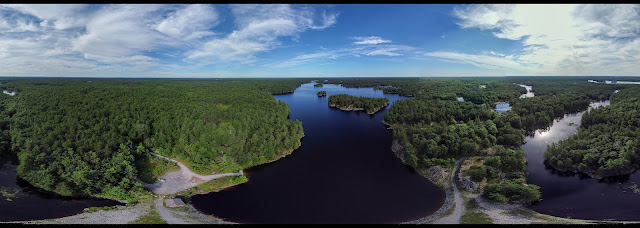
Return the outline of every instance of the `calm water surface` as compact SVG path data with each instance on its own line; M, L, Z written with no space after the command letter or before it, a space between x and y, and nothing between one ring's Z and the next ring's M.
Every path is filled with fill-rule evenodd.
M567 114L562 119L554 121L553 125L546 131L537 131L534 135L527 137L522 148L526 152L528 177L527 182L540 186L543 201L528 207L538 212L555 216L586 219L640 220L640 194L635 193L629 188L640 183L640 173L636 172L630 175L612 179L600 180L577 174L560 173L545 165L543 155L547 145L563 140L576 133L582 116L584 112L574 114ZM592 103L591 107L604 106L609 105L609 101Z
M369 115L364 112L346 112L328 107L328 96L343 93L356 96L377 97L387 97L392 103L403 97L384 93L368 88L347 88L337 85L326 84L319 88L313 87L313 83L307 83L296 89L294 93L274 96L279 100L288 103L291 110L290 119L302 120L305 136L302 141L302 146L291 155L272 163L256 167L245 171L249 178L249 182L219 192L193 196L192 201L193 206L203 212L230 221L244 223L395 223L417 219L428 215L439 209L444 202L445 192L401 163L391 150L392 132L380 122L389 107L373 115ZM322 90L327 91L327 97L318 98L316 93Z
M24 181L17 179L17 175L15 169L16 166L10 163L0 165L0 222L36 220L58 218L78 214L83 212L84 208L121 205L123 205L115 201L103 199L77 199L66 197L56 196L55 194L43 192L32 186Z

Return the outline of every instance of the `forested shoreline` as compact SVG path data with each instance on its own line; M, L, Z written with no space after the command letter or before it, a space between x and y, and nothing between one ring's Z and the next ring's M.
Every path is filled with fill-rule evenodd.
M3 84L3 88L12 87L19 93L15 97L3 96L1 114L15 113L6 121L2 120L2 136L7 138L6 129L10 132L10 142L3 140L0 144L3 153L16 153L19 160L17 171L19 177L37 187L66 196L98 196L133 201L144 192L142 185L133 180L137 178L148 181L171 166L149 156L150 151L182 161L193 170L200 173L214 173L233 172L273 160L299 147L303 131L301 122L288 120L289 108L286 103L276 101L272 95L290 92L307 80L290 79L161 80L41 79L15 79Z
M360 97L352 96L345 94L330 95L328 99L328 104L330 107L334 107L344 111L352 111L365 110L369 114L373 114L385 107L389 104L389 98L378 98Z
M611 96L611 105L590 110L584 113L581 120L581 125L578 129L578 133L565 140L549 145L544 155L547 164L559 170L586 174L598 179L629 174L636 171L640 166L640 112L640 89L636 86L627 86Z
M203 174L233 172L275 160L298 148L303 134L302 123L288 120L289 106L271 95L290 93L310 79L212 79L208 80L50 79L6 79L0 87L18 93L0 97L0 156L10 154L17 156L19 161L17 170L19 177L40 188L67 196L100 196L132 201L145 192L135 178L150 182L174 166L148 155L151 151L181 161L195 171ZM640 92L631 85L612 85L589 83L587 79L565 77L540 79L529 77L508 77L504 78L418 78L326 79L323 84L341 84L347 87L373 87L386 93L392 93L413 97L395 102L385 114L384 120L393 130L393 137L401 147L396 153L404 162L424 174L431 166L450 168L458 157L484 156L484 163L471 167L469 173L474 180L486 180L490 184L484 189L483 196L498 202L532 203L540 199L538 186L526 183L524 152L519 148L528 133L548 127L554 119L566 114L586 110L590 102L611 98L612 105L585 113L578 135L550 147L545 155L551 166L560 170L583 172L596 177L625 174L639 168L639 123L637 112ZM337 108L366 110L370 115L390 104L387 98L366 98L339 94L328 97L329 104ZM498 101L511 103L512 110L500 114L491 110ZM527 91L516 84L532 85L536 97L518 98ZM464 102L457 101L457 97L464 97Z
M374 86L388 93L396 93L411 96L415 98L396 102L385 115L384 122L394 128L394 140L398 140L401 149L396 152L405 163L425 174L430 167L438 166L450 168L458 157L479 156L486 158L487 163L470 167L476 181L484 179L490 184L484 189L483 195L492 200L501 202L531 203L540 200L540 193L537 186L526 183L525 162L524 152L519 147L524 141L524 137L537 129L547 128L555 118L561 117L565 114L578 112L587 109L590 102L607 99L616 90L623 86L589 83L586 78L564 77L542 79L530 77L508 77L499 79L486 78L429 79L402 79L398 83L388 80L373 79L369 81L361 80L343 80L339 82L346 86ZM512 109L500 115L491 111L496 102L510 102ZM532 85L535 97L519 99L520 95L526 93L526 89L516 84ZM463 97L466 102L457 102L456 97ZM514 167L509 169L501 169L505 166Z

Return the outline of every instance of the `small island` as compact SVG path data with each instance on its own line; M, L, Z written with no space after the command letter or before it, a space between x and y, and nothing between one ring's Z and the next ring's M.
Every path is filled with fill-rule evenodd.
M317 94L318 97L322 97L327 95L326 91L319 91Z
M314 87L323 87L323 84L321 83L317 83L319 84L314 84Z
M352 96L345 94L338 94L336 95L329 96L328 105L331 107L337 108L344 111L352 111L365 110L369 114L373 114L385 107L389 104L388 98L380 98L358 97Z

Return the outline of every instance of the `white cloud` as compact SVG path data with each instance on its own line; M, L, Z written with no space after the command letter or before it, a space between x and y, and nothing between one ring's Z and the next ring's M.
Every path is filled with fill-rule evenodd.
M330 50L327 48L323 48L323 51L317 52L310 54L302 54L288 60L283 61L276 64L270 64L267 66L282 68L314 62L312 63L316 64L320 61L329 59L334 60L346 56L360 57L363 56L388 56L392 57L405 55L417 48L405 45L372 45L368 46L361 46L342 48Z
M316 10L316 7L293 5L236 5L230 6L232 14L221 17L217 8L228 6L200 5L66 5L0 5L0 60L3 64L0 75L42 75L63 73L67 75L77 74L82 75L88 72L110 74L109 72L141 72L153 69L155 73L162 69L176 71L176 66L186 69L222 62L251 63L256 60L256 54L280 47L284 38L298 39L300 33L310 30L326 29L336 24L339 14ZM232 32L214 30L225 18L236 24ZM186 60L177 65L169 63L165 58Z
M552 5L534 4L532 5L473 5L456 9L452 12L460 21L456 22L464 29L477 28L484 30L492 30L495 37L503 39L519 40L523 45L522 53L515 53L509 56L497 54L503 60L508 60L508 66L512 68L526 69L535 74L575 75L588 75L609 74L613 72L620 74L631 73L639 68L629 63L640 61L638 56L631 54L638 50L638 40L640 36L640 7L636 5ZM456 59L473 64L480 67L497 67L487 63L482 58L491 56L473 54L445 55L441 53L434 53L430 56L452 59Z
M388 43L392 42L389 40L385 40L379 37L375 36L372 36L368 37L353 37L351 38L359 41L354 42L354 44L363 45L374 45L384 43Z
M1 7L11 8L19 11L23 13L35 16L45 21L52 21L54 28L59 30L85 26L87 17L79 13L88 7L87 5L69 4L22 4L20 5L4 5Z
M218 15L214 8L208 5L189 5L172 13L165 19L160 22L156 27L157 30L172 37L184 37L189 40L193 39L197 39L203 36L210 35L214 33L208 30L214 27L219 23L218 19Z
M154 22L149 18L145 16L150 13L158 9L158 6L150 6L142 7L131 5L113 5L104 8L97 12L95 14L86 25L86 34L82 35L73 41L73 50L83 52L86 58L108 61L121 57L136 55L139 51L151 49L157 40L159 34L155 33L149 23Z
M243 63L249 63L254 62L256 53L272 50L281 44L280 38L285 37L297 38L300 33L308 29L323 29L333 25L336 21L337 14L328 16L324 12L322 24L318 26L314 24L313 16L314 12L307 8L303 7L296 7L289 5L232 5L231 9L234 15L236 24L238 28L225 37L213 39L203 44L202 48L189 52L187 56L187 60L194 60L208 63L215 62L224 62L235 61Z

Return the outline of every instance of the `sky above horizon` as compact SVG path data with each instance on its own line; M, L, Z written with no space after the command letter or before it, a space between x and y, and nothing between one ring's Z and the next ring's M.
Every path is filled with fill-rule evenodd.
M499 5L263 5L94 5L29 5L0 5L0 76L136 77L343 77L516 76L640 76L640 5L571 5L567 4Z

